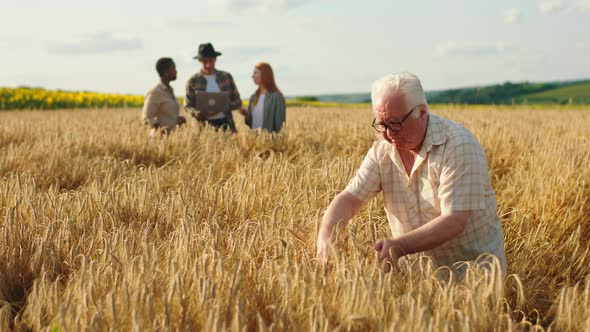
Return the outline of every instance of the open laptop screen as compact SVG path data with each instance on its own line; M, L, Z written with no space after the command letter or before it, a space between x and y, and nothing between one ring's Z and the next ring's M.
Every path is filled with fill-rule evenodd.
M196 94L196 98L195 102L197 110L201 111L214 112L225 112L229 103L229 98L228 93L224 92L208 92L198 91Z

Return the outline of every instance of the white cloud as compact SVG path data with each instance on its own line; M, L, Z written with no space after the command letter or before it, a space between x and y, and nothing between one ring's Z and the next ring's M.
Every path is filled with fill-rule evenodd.
M293 18L288 21L287 20L287 25L300 30L303 30L307 28L313 28L317 23L317 21L310 17L305 17L301 18ZM329 18L324 18L326 19L321 22L326 22L324 21L331 19Z
M503 42L489 43L475 43L471 44L467 43L462 44L452 41L451 41L437 45L434 52L436 56L440 57L451 56L485 56L501 54L514 48L512 44Z
M255 46L225 46L221 45L219 49L224 55L234 63L243 63L249 61L262 61L263 57L280 51L276 48L264 46L257 47Z
M575 46L578 49L585 49L587 46L585 42L580 41L576 43Z
M517 8L510 8L504 11L504 21L507 23L512 23L510 24L517 23L521 23L522 21L522 12Z
M539 4L539 8L542 14L552 14L560 11L567 10L565 11L579 10L590 13L590 0L577 0L573 1L553 0L540 0Z
M562 0L541 0L539 4L539 8L541 12L541 13L548 14L554 13L564 9L564 6Z
M122 51L130 51L143 49L143 41L139 38L115 38L111 32L101 32L96 33L83 35L80 40L72 42L50 42L47 48L49 53L58 54L83 54L106 53Z
M447 42L442 44L438 44L435 48L435 52L434 52L436 56L445 56L447 55L457 48L457 43L452 41Z
M576 7L584 11L590 12L590 0L577 0L576 3Z
M213 20L201 21L181 19L173 19L167 21L167 25L173 28L186 29L204 29L208 28L215 29L228 29L232 28L236 26L236 24L229 21Z
M311 0L207 0L209 8L224 11L238 11L252 9L265 11L274 10L281 10L288 9L302 5L310 1Z

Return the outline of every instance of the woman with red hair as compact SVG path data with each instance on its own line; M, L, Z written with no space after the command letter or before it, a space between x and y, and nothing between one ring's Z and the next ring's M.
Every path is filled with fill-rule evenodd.
M267 63L262 62L255 65L252 77L255 84L258 85L258 89L252 95L247 110L242 108L241 112L246 118L246 124L253 129L264 129L270 132L279 132L284 124L286 117L286 108L285 99L283 95L276 85L273 72L271 66Z

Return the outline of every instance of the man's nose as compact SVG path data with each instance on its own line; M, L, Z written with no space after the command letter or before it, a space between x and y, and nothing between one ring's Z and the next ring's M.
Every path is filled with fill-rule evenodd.
M393 136L397 134L399 132L392 129L388 126L386 126L386 132L388 136Z

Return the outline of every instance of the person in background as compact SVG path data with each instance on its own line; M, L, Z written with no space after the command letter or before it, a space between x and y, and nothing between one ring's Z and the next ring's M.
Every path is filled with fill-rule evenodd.
M198 122L206 122L215 127L220 128L224 131L229 129L235 133L236 129L231 110L241 109L242 101L232 76L230 73L216 69L216 60L222 53L216 51L211 43L199 44L198 54L193 58L198 60L201 64L201 71L190 77L186 85L185 110L191 114ZM230 100L226 112L208 112L205 110L196 110L196 91L216 92L227 92Z
M436 266L447 266L456 271L461 279L464 274L466 264L456 264L464 261L488 263L497 261L504 276L506 275L506 261L502 226L497 211L496 197L491 184L484 150L472 133L460 124L430 113L420 81L417 76L407 73L401 73L386 76L376 81L372 87L372 106L374 117L372 125L380 137L369 150L359 169L343 191L336 196L326 210L318 232L317 243L317 259L326 264L331 249L336 227L343 228L352 217L359 212L364 203L382 191L385 210L392 234L391 238L378 240L374 246L379 258L395 266L399 258L418 253L428 256ZM481 264L484 268L490 264Z
M283 95L276 85L272 68L268 63L261 62L255 65L252 77L254 82L259 87L250 98L249 104L247 109L240 109L241 114L246 117L246 124L252 129L263 129L272 132L279 132L281 129L286 119L286 106L285 99Z
M160 81L153 88L149 90L145 96L142 112L142 118L144 122L152 127L152 135L159 131L163 134L167 135L179 125L183 125L186 121L185 117L179 115L179 105L174 93L173 89L170 85L170 82L176 80L177 76L176 66L171 58L164 57L159 59L156 63L156 70L160 77Z

